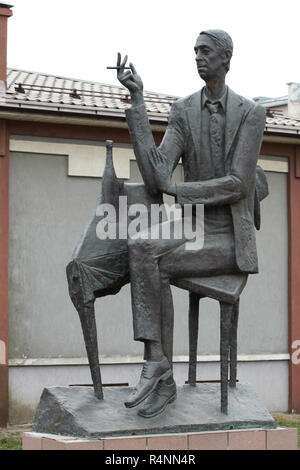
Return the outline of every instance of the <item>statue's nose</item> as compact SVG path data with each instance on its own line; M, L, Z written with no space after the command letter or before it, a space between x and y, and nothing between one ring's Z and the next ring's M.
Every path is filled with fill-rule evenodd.
M201 58L201 52L199 48L196 53L196 60L202 59Z

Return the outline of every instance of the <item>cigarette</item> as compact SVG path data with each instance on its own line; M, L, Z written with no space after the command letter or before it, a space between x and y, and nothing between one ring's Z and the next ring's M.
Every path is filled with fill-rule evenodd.
M120 68L125 69L130 69L130 67L115 66L110 66L105 68L110 69L122 69Z

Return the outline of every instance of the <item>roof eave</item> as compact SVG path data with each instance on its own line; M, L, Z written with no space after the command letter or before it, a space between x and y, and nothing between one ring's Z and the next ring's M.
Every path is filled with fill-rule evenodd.
M97 109L84 107L84 109L63 105L59 106L55 105L43 106L26 103L0 103L0 118L3 119L40 122L65 123L77 125L84 125L120 128L128 129L124 111L122 110ZM284 126L267 123L265 129L265 135L280 137L289 136L293 138L300 139L300 129L290 126ZM160 113L153 113L149 112L148 115L152 130L163 132L166 128L168 120L168 116Z
M50 123L65 124L100 127L108 127L124 129L128 129L128 127L124 113L107 112L103 113L98 112L96 113L85 113L62 109L58 110L53 108L49 109L41 108L24 107L8 106L5 107L0 105L0 119L20 121L46 122ZM149 116L151 127L153 131L164 132L167 125L167 118L155 116Z
M58 105L50 103L46 105L39 105L34 103L22 102L15 103L13 102L6 102L1 104L0 105L0 109L7 109L7 110L11 109L23 111L23 110L36 112L36 111L44 113L44 112L59 113L65 113L78 115L91 116L92 118L97 117L105 117L120 118L125 119L125 110L120 110L105 108L99 108L83 106L79 107L69 106L64 104ZM149 119L154 121L167 122L168 120L168 114L148 112Z

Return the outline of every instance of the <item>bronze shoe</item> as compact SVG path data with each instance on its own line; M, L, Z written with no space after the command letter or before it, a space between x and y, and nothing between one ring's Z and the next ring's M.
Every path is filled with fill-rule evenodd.
M160 380L164 380L172 376L171 368L169 362L165 356L161 361L157 362L147 361L143 366L141 377L139 383L132 393L129 396L125 403L124 403L126 407L131 408L136 406L143 402L151 393L156 387Z
M150 395L139 410L137 415L147 418L151 418L156 416L164 411L168 404L173 402L177 399L176 386L174 379L171 384L167 384L166 381L161 380L155 389Z

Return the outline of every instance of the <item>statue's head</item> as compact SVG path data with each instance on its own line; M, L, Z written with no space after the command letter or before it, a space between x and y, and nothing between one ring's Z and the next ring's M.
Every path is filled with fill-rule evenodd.
M221 30L209 30L200 32L195 45L196 60L198 72L202 79L206 81L214 78L225 77L230 67L230 62L233 52L233 43L229 34Z

